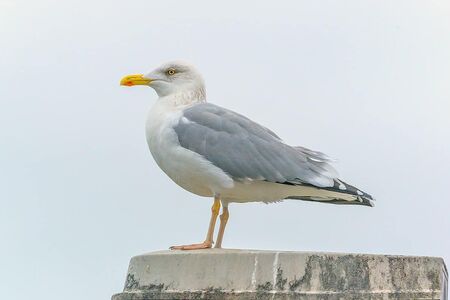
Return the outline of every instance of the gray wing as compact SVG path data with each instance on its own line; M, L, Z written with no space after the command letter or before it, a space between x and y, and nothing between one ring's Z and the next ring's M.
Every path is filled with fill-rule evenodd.
M174 128L181 146L199 154L231 176L235 180L242 180L246 179L259 180L282 183L299 184L305 183L320 187L333 187L336 183L333 179L337 177L336 172L329 163L330 161L324 154L301 147L292 147L284 143L275 133L243 116L234 112L209 103L202 103L189 107L183 111L183 116Z

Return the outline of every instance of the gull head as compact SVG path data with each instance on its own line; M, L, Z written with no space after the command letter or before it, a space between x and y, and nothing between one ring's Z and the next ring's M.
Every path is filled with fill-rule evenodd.
M188 63L179 61L172 61L164 64L147 74L136 74L123 77L119 84L126 86L145 85L151 87L155 90L159 97L163 97L181 93L199 94L199 97L205 94L204 82L202 77L195 67Z

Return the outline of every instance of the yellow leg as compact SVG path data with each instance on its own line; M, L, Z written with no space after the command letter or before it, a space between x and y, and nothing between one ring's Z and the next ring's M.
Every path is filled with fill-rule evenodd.
M228 207L224 205L222 210L222 214L220 216L220 223L219 230L216 243L215 246L215 248L221 248L223 237L226 225L229 218L229 214Z
M211 208L211 216L208 230L205 241L209 241L212 245L213 241L213 237L215 226L220 209L221 204L220 203L220 198L215 196L213 205Z
M220 203L220 197L216 196L215 196L213 205L211 208L211 216L208 230L205 241L203 243L186 245L177 246L173 246L169 248L172 250L189 250L204 249L211 248L213 243L213 238L214 230L217 218L219 214L221 204Z

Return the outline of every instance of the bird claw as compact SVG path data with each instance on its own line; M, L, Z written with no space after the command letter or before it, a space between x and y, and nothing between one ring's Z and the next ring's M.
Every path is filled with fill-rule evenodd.
M205 241L205 242L196 244L184 245L176 246L172 246L168 249L173 250L192 250L207 249L212 248L212 242L210 242Z

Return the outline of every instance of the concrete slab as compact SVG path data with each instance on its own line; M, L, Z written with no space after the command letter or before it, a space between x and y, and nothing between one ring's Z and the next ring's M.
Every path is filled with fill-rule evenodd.
M192 251L160 251L132 257L123 292L112 297L113 300L182 299L347 299L438 299L447 300L448 275L443 259L434 257L425 257L355 254L323 253L276 251L211 249Z

